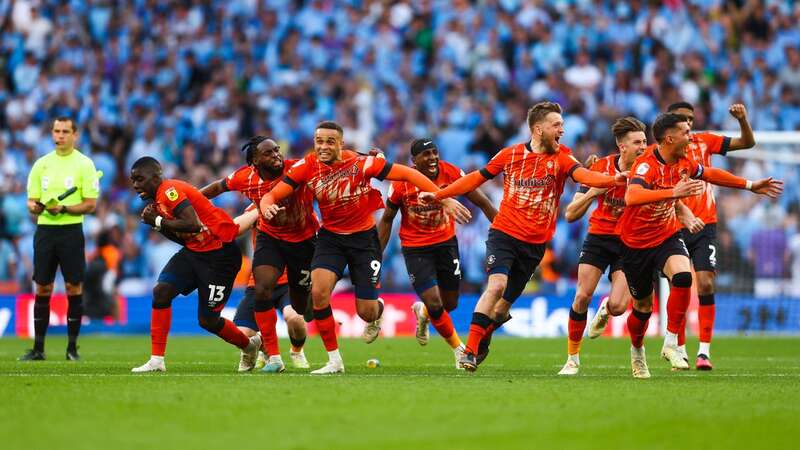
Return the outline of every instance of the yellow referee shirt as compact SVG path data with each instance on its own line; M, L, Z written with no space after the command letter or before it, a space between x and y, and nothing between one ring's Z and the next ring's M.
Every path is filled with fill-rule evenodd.
M99 181L96 169L92 160L75 149L69 155L61 156L53 151L38 159L34 164L28 177L27 187L28 199L37 199L46 206L50 202L57 202L63 205L68 206L79 204L86 198L97 198L99 194ZM83 223L83 215L61 214L53 215L45 211L38 218L38 225L63 225ZM77 191L62 200L58 202L57 197L72 187L77 187Z

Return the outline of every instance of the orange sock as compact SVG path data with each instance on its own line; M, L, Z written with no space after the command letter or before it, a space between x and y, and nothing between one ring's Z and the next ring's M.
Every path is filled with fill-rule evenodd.
M275 308L271 308L265 311L255 311L255 319L261 333L264 348L268 356L280 355L278 337L276 332L277 314Z
M568 323L568 355L574 355L579 353L583 334L585 329L587 318L587 312L581 313L576 312L573 308L570 307Z
M643 346L643 339L649 324L649 320L652 312L641 312L633 309L627 320L627 325L631 341L633 347L640 348Z
M667 301L667 330L671 333L678 334L681 326L683 324L690 299L691 290L691 286L685 287L677 287L673 285L670 288L670 294Z
M700 342L709 343L711 342L715 318L715 303L709 304L701 304L698 311L699 317L699 323L700 327L699 332L699 338Z
M487 329L493 321L489 317L482 313L475 312L473 315L466 347L466 352L474 355L476 354L481 341L487 333Z
M228 319L222 319L224 322L223 328L216 334L227 342L241 349L246 348L250 342L249 338Z
M452 348L456 348L462 345L462 343L459 337L455 332L452 320L447 311L442 310L442 312L437 319L430 315L429 316L434 327L437 331L448 343Z
M330 352L338 349L338 345L335 326L336 324L332 314L332 310L330 305L322 309L314 309L313 313L316 326L324 345L326 351Z
M171 324L171 307L160 309L152 309L151 314L151 354L155 356L164 356L169 331Z

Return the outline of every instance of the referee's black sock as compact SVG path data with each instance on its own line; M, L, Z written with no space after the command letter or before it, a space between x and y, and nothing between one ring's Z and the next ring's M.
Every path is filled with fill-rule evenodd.
M80 330L83 311L82 302L82 294L72 295L68 296L67 324L68 328L68 344L67 349L75 352L77 340Z
M49 325L50 313L50 295L44 296L36 295L33 311L34 319L34 351L44 352L45 337Z

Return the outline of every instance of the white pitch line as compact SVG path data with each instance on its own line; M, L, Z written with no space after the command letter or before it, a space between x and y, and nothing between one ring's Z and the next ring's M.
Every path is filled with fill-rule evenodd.
M528 378L576 379L585 378L631 378L626 374L582 374L568 378L552 374L529 374L523 375L501 374L472 375L468 374L355 374L338 375L325 377L315 376L305 373L286 373L276 376L272 375L242 374L197 374L177 373L129 374L122 373L96 374L46 374L24 373L11 373L7 374L0 374L0 378L23 378L80 377L88 378L101 377L129 377L133 379L141 379L159 377L212 378L230 378L255 379L260 376L265 379L293 377L308 377L316 379L332 378L451 378L468 379L472 378L481 379L512 379L516 381L523 381ZM670 375L664 375L661 379L678 378L771 378L800 378L800 374L794 373L746 374L720 374L706 375L685 373Z

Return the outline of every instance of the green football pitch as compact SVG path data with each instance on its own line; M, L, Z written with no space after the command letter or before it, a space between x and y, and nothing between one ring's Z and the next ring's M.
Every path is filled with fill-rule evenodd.
M421 347L412 339L382 339L369 346L355 339L341 342L347 374L315 378L304 371L290 368L284 374L235 374L239 352L214 337L172 337L168 345L167 374L130 375L129 368L144 363L149 353L149 337L87 337L80 340L83 362L64 362L64 337L55 336L48 339L49 361L23 363L14 360L30 344L12 339L0 339L0 449L247 449L474 449L540 448L631 449L704 448L779 449L800 448L795 434L800 420L800 338L716 338L713 349L714 372L672 372L658 356L661 339L647 338L651 380L633 380L630 375L628 341L605 339L584 342L581 375L569 378L555 376L564 360L565 340L496 338L489 358L474 375L455 371L451 350L432 334L429 346ZM306 351L314 369L326 360L319 338L311 338ZM364 366L368 358L379 358L383 366L374 370Z

